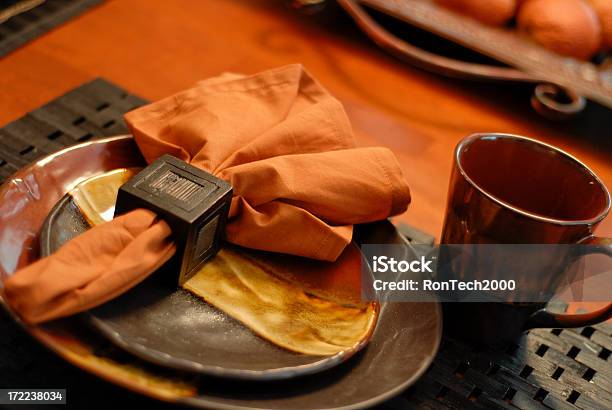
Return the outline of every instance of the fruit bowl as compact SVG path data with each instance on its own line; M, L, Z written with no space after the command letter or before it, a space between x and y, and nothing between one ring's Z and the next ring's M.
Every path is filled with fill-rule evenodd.
M580 112L585 108L587 98L612 108L612 73L603 66L557 54L547 49L513 29L488 25L469 17L456 13L429 0L337 0L338 4L349 14L363 32L382 48L403 60L421 68L446 76L464 79L536 84L531 101L532 106L541 114L551 119L568 119ZM390 32L372 17L371 10L384 14L453 42L497 61L499 65L476 63L450 58L416 46ZM318 6L318 11L326 1L299 0L298 3Z

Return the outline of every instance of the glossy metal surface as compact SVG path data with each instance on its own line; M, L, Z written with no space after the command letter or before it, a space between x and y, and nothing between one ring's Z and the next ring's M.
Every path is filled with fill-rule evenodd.
M441 336L441 311L438 303L386 303L381 307L380 318L370 344L361 352L342 365L321 373L292 380L266 382L228 381L210 377L193 377L144 362L135 357L115 351L104 339L90 332L80 321L68 319L33 327L20 323L33 336L65 359L83 369L107 380L151 397L201 408L228 409L270 408L275 409L298 408L340 409L356 409L374 405L397 394L417 380L431 363L437 351ZM143 164L130 137L118 137L80 145L40 161L20 171L0 189L4 215L0 223L0 256L2 277L12 274L18 268L38 258L38 233L49 211L62 196L85 176L90 177L125 165L138 166ZM373 243L402 243L396 231L388 222L365 226L360 235L361 241ZM10 311L0 297L3 307Z

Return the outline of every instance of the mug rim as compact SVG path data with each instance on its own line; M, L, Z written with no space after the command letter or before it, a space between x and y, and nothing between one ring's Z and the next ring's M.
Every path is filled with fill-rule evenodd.
M541 141L531 138L514 134L492 132L494 133L474 133L460 140L455 149L455 159L456 167L467 182L478 191L494 202L503 207L528 218L543 222L566 226L571 225L593 225L603 220L608 214L612 206L612 198L610 192L598 176L585 164L575 157L559 148ZM482 139L484 137L499 137L527 142L553 151L571 160L580 167L588 172L599 185L605 194L606 200L606 205L602 211L592 218L580 220L568 220L553 218L537 214L523 209L503 200L488 192L469 177L461 162L461 154L464 148L472 144L474 141Z

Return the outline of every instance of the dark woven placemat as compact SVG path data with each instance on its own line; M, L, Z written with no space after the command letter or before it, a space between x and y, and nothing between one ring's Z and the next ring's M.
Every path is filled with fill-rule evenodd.
M34 39L53 28L93 6L102 2L104 0L46 0L45 2L27 11L12 17L0 24L0 57L2 57L24 44Z
M500 408L539 409L612 409L612 324L601 324L595 326L569 330L549 329L533 330L504 350L480 350L445 337L438 355L430 369L416 385L379 407L383 409L458 409L467 408L490 409ZM124 112L146 102L101 79L97 79L66 94L0 129L0 179L4 179L14 171L41 156L69 145L96 137L115 135L128 132L121 117ZM69 408L105 408L118 403L127 408L166 409L169 405L152 401L106 383L63 362L34 341L4 314L0 314L0 388L34 387L68 388ZM412 228L400 227L401 232L415 241L426 242L433 240L428 235Z
M102 79L97 79L66 94L12 122L0 129L0 181L37 158L71 145L97 137L124 134L128 132L122 118L123 113L143 104L145 100L130 94Z
M384 406L389 409L422 408L440 409L473 408L485 409L500 408L539 409L545 408L562 409L612 409L612 360L610 356L612 348L612 324L603 323L593 326L574 329L538 329L527 332L518 340L502 349L490 350L480 350L445 336L436 359L427 373L415 386ZM407 239L420 243L432 244L434 238L413 228L399 224L398 229ZM552 301L548 308L563 312L566 307L563 303Z
M437 357L427 374L415 387L404 394L403 398L412 404L408 407L428 406L432 408L505 408L538 409L546 408L561 409L612 409L612 369L610 357L612 346L612 324L600 324L578 329L543 329L531 330L519 340L504 350L492 351L478 351L462 343L445 338ZM407 408L401 404L398 408Z

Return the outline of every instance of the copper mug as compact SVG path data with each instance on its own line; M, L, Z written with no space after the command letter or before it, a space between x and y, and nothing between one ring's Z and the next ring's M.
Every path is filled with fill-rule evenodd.
M570 155L557 148L529 138L506 134L474 134L459 142L455 150L444 225L440 244L572 244L585 243L597 245L610 256L612 247L610 239L596 237L593 232L611 209L611 195L598 177L586 166ZM593 312L573 315L553 313L545 309L545 303L459 303L444 303L444 316L445 333L481 344L503 344L516 338L525 330L538 327L582 327L609 319L612 315L612 304Z

